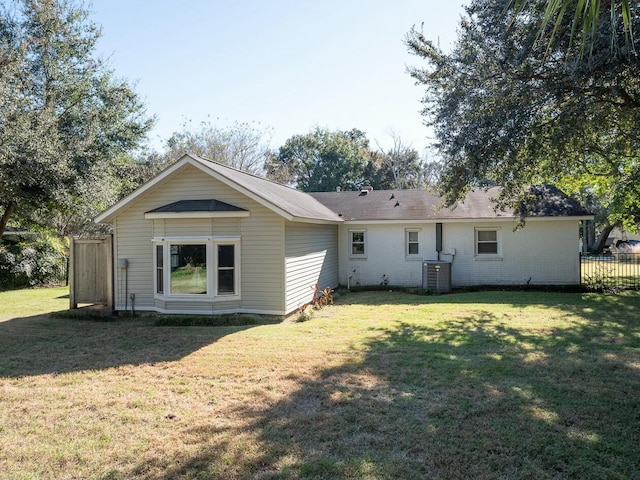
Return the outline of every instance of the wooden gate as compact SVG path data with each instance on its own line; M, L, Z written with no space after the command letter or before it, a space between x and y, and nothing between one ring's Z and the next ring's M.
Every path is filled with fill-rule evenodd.
M110 311L113 307L113 237L110 235L103 239L86 239L72 238L70 244L69 286L70 298L70 309L78 308L78 304L104 305Z

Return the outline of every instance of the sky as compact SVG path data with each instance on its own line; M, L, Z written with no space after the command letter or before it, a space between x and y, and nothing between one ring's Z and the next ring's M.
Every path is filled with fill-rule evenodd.
M186 124L195 129L204 121L223 128L237 122L247 123L268 133L271 148L276 149L294 134L306 134L316 126L333 130L360 129L366 133L373 147L389 148L394 134L421 152L430 142L430 131L423 123L420 100L425 92L406 72L407 66L421 66L420 59L409 54L403 40L412 26L423 27L425 34L447 50L453 43L464 0L443 1L433 0L182 0L93 0L92 20L103 27L97 53L108 58L115 75L131 82L147 107L148 113L156 117L156 125L150 135L150 145L158 150L173 132L181 131Z

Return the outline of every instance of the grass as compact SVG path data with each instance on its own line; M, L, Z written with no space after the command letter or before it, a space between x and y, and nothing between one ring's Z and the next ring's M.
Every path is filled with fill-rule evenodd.
M0 294L4 322L0 322L0 473L2 479L232 479L236 478L489 479L621 479L634 477L640 469L640 295L609 296L596 294L521 292L479 292L425 297L396 292L365 292L342 295L335 306L320 310L311 321L252 326L198 327L161 327L151 318L127 318L106 323L42 316L36 307L22 308L9 291ZM56 290L37 290L31 293L56 310ZM5 302L12 302L16 313L8 316Z

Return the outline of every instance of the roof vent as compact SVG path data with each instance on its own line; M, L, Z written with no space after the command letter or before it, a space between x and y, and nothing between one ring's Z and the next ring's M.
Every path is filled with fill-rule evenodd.
M366 195L368 193L373 191L374 190L372 186L366 186L361 188L361 193Z

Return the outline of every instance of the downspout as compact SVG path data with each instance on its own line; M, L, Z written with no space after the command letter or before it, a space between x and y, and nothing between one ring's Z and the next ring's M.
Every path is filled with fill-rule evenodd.
M436 222L436 245L437 257L437 261L440 261L440 257L442 249L442 223L438 222L437 224Z

